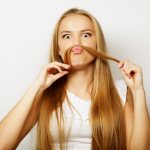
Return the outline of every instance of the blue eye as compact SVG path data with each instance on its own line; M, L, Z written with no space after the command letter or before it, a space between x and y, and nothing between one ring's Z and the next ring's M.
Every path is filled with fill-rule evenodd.
M84 32L83 37L88 38L86 37L91 37L91 33L85 33Z
M66 34L65 34L61 37L64 39L70 39L72 37L70 35Z

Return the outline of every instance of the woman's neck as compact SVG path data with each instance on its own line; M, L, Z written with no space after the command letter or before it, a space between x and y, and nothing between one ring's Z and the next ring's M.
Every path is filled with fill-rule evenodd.
M91 93L92 84L93 78L93 66L91 65L83 69L74 71L73 73L68 74L67 89L74 92L81 93L81 94L84 93Z

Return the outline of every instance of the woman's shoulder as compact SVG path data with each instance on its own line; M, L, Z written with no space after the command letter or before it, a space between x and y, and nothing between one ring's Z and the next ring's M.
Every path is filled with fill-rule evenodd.
M122 101L123 107L125 105L127 93L127 86L124 80L122 79L118 79L120 80L114 80L115 85L120 96Z

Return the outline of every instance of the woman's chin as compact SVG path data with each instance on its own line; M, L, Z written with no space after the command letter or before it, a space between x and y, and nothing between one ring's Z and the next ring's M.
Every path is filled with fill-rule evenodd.
M77 70L75 71L80 70L81 70L87 67L89 64L71 64L71 70L75 70L73 71Z
M72 61L70 65L71 65L71 70L79 70L84 69L90 66L91 65L93 65L93 59L92 61L88 61L82 60L84 61L77 60L79 61Z

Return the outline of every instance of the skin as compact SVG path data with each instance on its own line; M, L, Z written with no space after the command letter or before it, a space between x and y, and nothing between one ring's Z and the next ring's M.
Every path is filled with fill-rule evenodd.
M79 44L92 47L92 48L96 49L96 41L95 32L92 23L89 18L86 17L82 15L71 15L63 19L60 25L59 30L58 42L59 48L60 49L59 53L63 60L64 60L64 55L67 49L73 46L79 45ZM72 51L70 55L72 64L73 65L77 66L78 65L82 65L91 63L94 59L94 56L90 55L87 51L83 50L82 54L74 55ZM73 23L72 18L73 16L74 21Z
M85 16L81 15L70 15L63 19L59 27L58 40L59 49L60 49L59 53L63 60L64 60L64 55L67 49L73 46L79 45L79 44L90 47L96 49L96 38L94 28L92 23L90 19ZM79 66L83 65L85 66L81 69L77 70L72 74L68 74L68 89L80 96L84 99L86 99L90 98L90 92L92 77L93 66L92 61L93 61L95 57L90 54L86 51L84 50L81 54L75 55L71 52L70 56L71 58L71 62L73 66ZM82 88L80 88L80 84L77 83L82 83Z
M128 101L127 100L124 108L125 112L125 117L127 132L127 148L130 150L135 150L133 149L139 150L150 149L150 140L149 142L150 136L150 120L146 103L146 99L145 92L143 84L142 68L141 67L126 59L127 60L120 61L120 63L118 65L126 83L130 92L128 91L127 95ZM134 74L131 74L131 72L134 72Z

